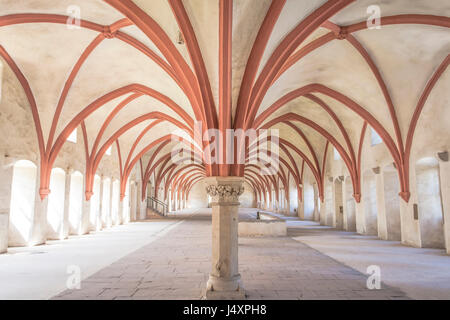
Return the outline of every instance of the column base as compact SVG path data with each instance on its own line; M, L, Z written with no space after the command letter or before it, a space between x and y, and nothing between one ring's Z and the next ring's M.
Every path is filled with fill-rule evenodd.
M230 279L219 278L211 275L207 283L207 287L204 296L206 300L245 300L246 298L244 289L241 281L240 274Z

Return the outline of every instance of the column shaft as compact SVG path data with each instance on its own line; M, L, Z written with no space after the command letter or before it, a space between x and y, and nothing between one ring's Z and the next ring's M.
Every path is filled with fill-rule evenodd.
M229 177L225 178L217 177L207 178L208 193L212 198L212 271L207 284L206 299L244 299L245 295L238 271L238 213L239 205L238 198L243 192L243 179L238 177Z

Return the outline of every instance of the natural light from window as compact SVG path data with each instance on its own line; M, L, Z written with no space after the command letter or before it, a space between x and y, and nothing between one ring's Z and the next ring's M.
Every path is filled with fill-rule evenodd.
M69 136L67 140L68 141L73 143L77 143L77 129L75 129Z
M371 145L374 146L382 143L383 142L382 139L376 131L372 128L371 129Z

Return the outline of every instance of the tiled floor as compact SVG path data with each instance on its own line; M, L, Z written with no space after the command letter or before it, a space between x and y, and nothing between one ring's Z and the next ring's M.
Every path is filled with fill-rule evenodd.
M56 296L55 299L201 299L210 269L211 218L209 210L203 210L183 222L163 236L122 258L83 281L80 290L67 290ZM249 299L406 299L406 295L399 290L384 286L379 290L368 290L366 286L367 276L290 237L281 238L239 238L240 269L245 289Z

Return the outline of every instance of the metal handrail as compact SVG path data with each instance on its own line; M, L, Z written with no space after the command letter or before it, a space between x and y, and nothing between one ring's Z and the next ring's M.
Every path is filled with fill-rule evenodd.
M148 197L147 206L150 209L163 216L166 216L168 212L168 205L165 203L153 197ZM157 207L160 206L161 208Z

